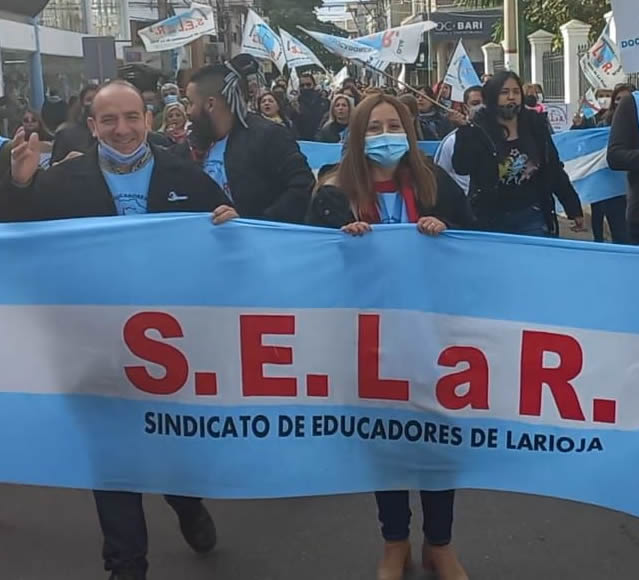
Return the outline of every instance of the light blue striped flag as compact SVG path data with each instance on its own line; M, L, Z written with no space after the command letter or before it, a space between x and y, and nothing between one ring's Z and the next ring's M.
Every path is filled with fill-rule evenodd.
M554 138L561 159L565 165L565 169L583 204L589 204L626 194L627 185L625 172L612 171L609 167L606 158L607 149L610 132L610 128L599 128L595 129L568 131L556 134Z

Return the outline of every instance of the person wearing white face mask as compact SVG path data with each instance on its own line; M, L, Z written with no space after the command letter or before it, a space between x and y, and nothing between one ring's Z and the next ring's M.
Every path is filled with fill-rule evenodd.
M312 199L306 223L317 226L341 229L348 234L360 236L371 232L371 224L415 223L421 233L434 236L448 228L468 228L472 226L472 217L465 195L450 177L421 153L417 143L414 124L406 107L396 98L385 95L375 95L367 98L356 107L351 118L349 137L340 166L320 180L320 184ZM420 492L424 514L424 542L422 560L425 568L436 572L439 580L467 580L468 577L451 546L454 490L437 492ZM410 561L410 527L409 491L382 491L375 494L385 543L384 554L378 568L377 580L401 580Z

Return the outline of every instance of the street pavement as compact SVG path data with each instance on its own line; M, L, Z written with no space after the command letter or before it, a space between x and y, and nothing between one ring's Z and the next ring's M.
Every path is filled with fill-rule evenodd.
M151 545L149 580L374 580L376 560L381 546L377 528L374 500L371 495L328 497L262 501L207 501L217 523L220 541L215 553L201 558L188 551L180 536L173 513L160 497L147 496L146 503ZM472 580L639 580L639 519L580 504L530 496L467 491L458 494L455 542ZM101 580L107 577L101 570L100 538L90 492L0 485L0 580ZM417 563L420 544L420 518L416 516L413 528L414 559ZM416 566L407 577L411 580L427 578Z

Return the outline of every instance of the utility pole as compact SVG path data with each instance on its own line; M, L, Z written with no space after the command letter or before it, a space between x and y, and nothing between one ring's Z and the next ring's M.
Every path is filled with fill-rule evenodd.
M504 52L504 62L506 69L519 73L519 29L518 6L518 0L504 0L504 40L503 44Z
M164 74L170 74L172 68L171 61L171 53L168 51L161 51L161 69ZM159 21L162 21L169 17L169 0L157 0L158 10L158 15Z

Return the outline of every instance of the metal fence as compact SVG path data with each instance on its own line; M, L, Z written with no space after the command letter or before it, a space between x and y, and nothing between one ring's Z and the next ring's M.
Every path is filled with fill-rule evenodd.
M563 100L565 91L564 80L564 57L563 52L557 53L552 52L543 54L543 77L544 97L549 100Z
M635 88L639 88L639 73L632 73L627 75L627 81L628 83L633 85Z

